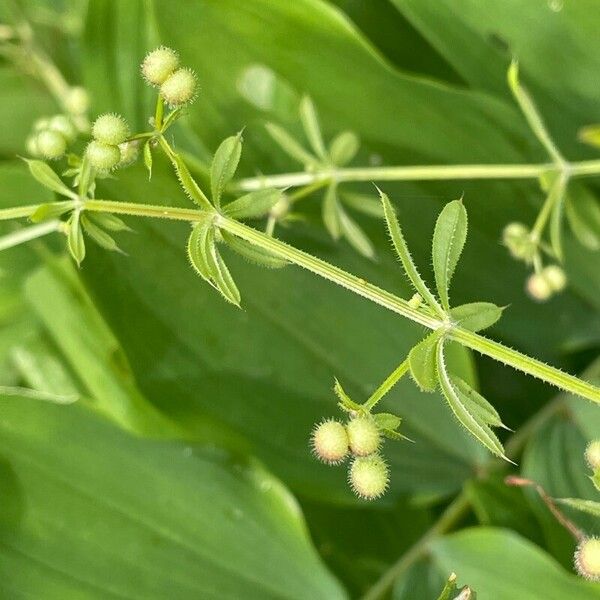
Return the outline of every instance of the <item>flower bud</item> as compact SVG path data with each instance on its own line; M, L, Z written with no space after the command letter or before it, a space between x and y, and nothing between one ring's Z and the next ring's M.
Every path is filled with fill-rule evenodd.
M32 156L39 156L40 153L37 141L37 135L32 135L27 138L26 143L26 149L28 154Z
M160 93L165 102L171 107L175 108L192 101L196 92L196 79L195 74L191 69L180 68L168 77L160 87Z
M367 500L372 500L377 498L384 494L388 486L389 480L389 470L387 464L378 454L365 457L357 457L353 461L349 471L349 482L354 493L361 498Z
M121 143L118 145L121 157L118 167L124 167L129 166L137 160L139 153L138 144L136 140Z
M179 63L179 58L177 53L170 48L162 46L148 53L141 66L142 75L150 85L159 86L177 69Z
M37 136L37 147L40 154L47 159L57 159L64 155L67 147L67 143L65 137L56 131L46 130L40 132Z
M125 120L120 115L114 114L103 114L96 119L92 127L92 136L98 141L108 145L117 145L125 141L129 134L129 128Z
M553 292L559 292L563 290L566 286L567 280L565 273L563 269L557 265L549 265L543 269L542 274L547 281L551 288Z
M600 581L600 538L593 537L585 539L579 543L575 553L574 560L577 572L583 577L591 581Z
M339 422L332 419L324 421L314 428L312 435L312 445L313 451L317 458L327 464L338 464L344 459L348 452L348 438L345 427Z
M553 291L547 279L540 273L534 273L527 278L526 286L526 290L531 298L539 302L543 302L549 299L552 295Z
M71 114L82 115L88 111L90 103L88 93L83 87L75 86L68 91L64 104L65 109Z
M351 451L356 456L366 456L374 453L379 449L381 441L381 435L373 419L366 416L358 416L350 421L346 426Z
M88 145L86 149L86 155L91 166L101 171L107 171L115 167L121 161L121 154L118 146L103 143L93 139Z
M600 439L590 442L587 446L585 452L585 459L588 465L592 470L596 471L600 469Z
M48 120L48 129L55 131L63 136L68 142L71 142L76 138L77 132L73 124L66 116L62 115L57 115Z

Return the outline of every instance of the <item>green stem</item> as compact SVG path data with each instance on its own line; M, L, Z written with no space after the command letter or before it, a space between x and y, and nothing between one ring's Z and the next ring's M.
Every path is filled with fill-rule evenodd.
M561 200L565 192L568 181L568 175L563 172L558 177L551 187L547 197L536 219L531 232L533 238L539 240L555 205Z
M364 410L371 411L374 407L392 388L406 373L409 368L409 362L407 358L391 373L373 393L364 404Z
M338 182L412 181L451 180L523 179L537 179L548 171L567 172L573 177L595 176L600 175L600 160L592 160L569 163L563 163L558 166L554 163L524 164L457 165L403 166L352 168L342 168L325 171L290 173L241 179L234 185L240 191L251 191L267 187L298 187L325 180L334 180Z
M307 270L414 322L434 330L447 325L443 321L412 306L409 302L362 279L309 254L236 221L216 213L215 224L222 229ZM600 404L600 388L478 334L453 325L447 332L448 337L469 348L555 386L562 390L579 395ZM85 200L83 210L194 222L203 219L207 212L202 210L101 200ZM39 205L0 210L0 219L30 216ZM5 210L11 213L7 218Z
M0 251L4 250L60 230L62 226L61 220L53 220L23 228L17 230L1 237L0 238Z

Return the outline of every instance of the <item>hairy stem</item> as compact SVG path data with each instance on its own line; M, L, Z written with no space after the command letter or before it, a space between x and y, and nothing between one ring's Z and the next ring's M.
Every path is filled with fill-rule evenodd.
M0 251L4 250L60 230L62 226L62 221L55 219L46 222L18 229L10 233L0 237Z

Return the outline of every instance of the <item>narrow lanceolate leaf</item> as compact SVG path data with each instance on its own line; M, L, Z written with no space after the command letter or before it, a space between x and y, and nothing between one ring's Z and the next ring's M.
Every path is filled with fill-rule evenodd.
M277 203L281 198L281 191L277 189L270 188L254 191L249 193L226 205L223 209L223 213L230 217L235 219L252 218L259 218L265 216Z
M81 216L81 224L85 232L99 245L106 250L115 251L120 251L120 250L114 239L107 233L93 222L83 213Z
M353 401L347 394L340 383L336 377L334 387L334 391L339 400L338 406L342 409L348 412L360 411L364 408L361 405Z
M224 231L220 231L225 243L235 252L250 262L263 267L272 268L281 268L289 264L287 261L273 254L268 251L258 247L245 240L238 238Z
M45 187L59 194L75 199L77 198L77 194L71 190L63 183L59 177L45 162L38 160L23 159L27 164L30 172L35 179Z
M203 209L212 209L210 202L204 193L200 188L190 173L184 161L178 154L174 153L165 141L161 137L160 142L161 146L170 160L174 168L181 186L190 199Z
M289 156L305 166L314 165L317 161L317 159L300 145L285 129L273 123L267 123L265 126L269 134L274 140Z
M600 502L588 500L573 498L557 498L556 501L567 506L584 513L590 514L596 517L600 517Z
M334 138L330 144L329 155L332 163L338 166L343 166L350 162L355 157L359 147L359 140L356 134L350 131L344 131Z
M91 212L87 215L88 218L107 230L116 232L123 231L132 231L132 229L123 222L123 220L109 213Z
M578 135L578 139L582 142L600 149L600 124L594 124L592 125L585 126L579 130Z
M300 106L300 118L306 135L313 150L320 158L325 159L327 155L316 111L314 104L309 96L304 96L301 101Z
M322 206L322 217L326 228L332 237L336 240L340 238L342 230L337 194L337 185L334 181L328 187L325 194Z
M571 229L578 240L583 246L595 251L600 249L600 201L590 192L588 188L576 182L570 182L568 192L565 202L565 213Z
M440 339L437 343L437 363L439 383L451 409L461 424L481 443L492 453L507 460L504 454L503 446L487 424L477 415L473 414L464 403L464 397L459 393L452 382L446 366L444 352L444 340Z
M394 210L387 195L379 190L387 226L394 248L402 264L406 274L415 289L421 296L438 315L444 317L445 315L444 311L428 288L418 271L407 246Z
M61 216L72 208L73 208L74 203L70 201L63 201L65 202L48 203L42 204L31 214L29 218L31 222L36 223L55 219Z
M597 490L600 492L600 468L598 468L590 478L590 479Z
M424 391L431 392L435 391L437 384L436 345L443 332L439 330L430 334L419 343L411 349L408 357L411 376L420 389Z
M148 177L150 181L152 174L153 159L151 148L149 140L144 144L143 151L143 156L144 164L148 172Z
M187 249L190 262L198 274L218 291L226 300L239 307L240 299L239 291L217 249L214 237L214 224L208 219L195 225L189 237Z
M476 302L461 305L453 308L450 311L451 319L458 325L471 331L476 332L488 328L498 321L502 315L504 309L492 303L486 302Z
M444 587L437 599L438 600L453 600L458 592L456 584L456 574L452 573L444 586Z
M85 257L85 243L80 222L80 212L75 210L68 223L67 245L70 253L79 266Z
M480 418L483 422L492 427L501 427L508 429L502 422L500 416L494 407L480 394L462 379L454 375L450 375L451 381L465 406L471 412Z
M236 135L226 138L220 145L213 158L211 169L211 190L213 202L217 207L220 206L220 201L224 188L232 179L238 167L242 149L242 131Z
M566 181L558 176L552 186L548 200L551 204L552 208L550 218L550 241L552 249L557 259L562 262L563 258L562 230L563 222L563 214Z
M436 285L441 302L445 309L449 311L449 288L452 277L457 265L465 243L467 234L467 215L466 210L461 200L455 200L445 205L437 220L433 236L432 257Z
M379 199L370 195L351 192L344 192L340 194L343 203L347 206L368 216L379 218L384 218L384 213L382 205Z
M338 204L339 210L339 220L342 234L354 249L367 258L372 259L375 257L375 250L370 240L366 234L354 220L344 211L342 207Z

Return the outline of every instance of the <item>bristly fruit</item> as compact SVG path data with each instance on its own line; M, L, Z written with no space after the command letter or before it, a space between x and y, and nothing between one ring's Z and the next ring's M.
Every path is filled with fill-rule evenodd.
M366 500L373 500L383 495L388 487L389 479L389 470L387 465L380 455L375 454L370 456L362 457L357 457L353 461L349 471L349 482L352 489L357 496Z
M118 145L121 157L118 167L124 167L128 166L132 164L138 159L139 153L138 142L135 140L131 141L126 141Z
M583 577L591 581L600 581L600 538L592 537L580 542L576 550L574 558L575 566L578 573Z
M112 113L110 114L103 114L96 119L92 127L92 135L95 140L104 144L115 146L125 141L129 134L129 128L124 118L116 114Z
M196 91L197 86L195 73L190 69L184 68L180 68L168 77L160 87L160 94L165 102L172 108L178 107L193 101Z
M567 282L567 278L565 273L563 269L557 265L549 265L544 268L541 275L545 278L553 292L558 292L562 291L565 287Z
M91 166L101 171L108 171L117 166L121 159L121 153L118 146L103 143L93 139L88 145L86 149L86 155Z
M315 455L318 459L327 464L333 465L338 464L345 458L348 453L349 444L346 430L341 423L332 419L324 421L315 427L312 434L312 448Z
M381 443L381 434L377 426L372 418L367 416L358 416L347 423L346 427L350 448L352 452L355 456L366 456L377 452Z
M89 108L90 102L88 93L84 88L77 86L71 88L68 92L64 104L65 108L72 114L79 115L86 113Z
M63 156L67 147L67 141L63 135L55 131L50 130L46 130L39 133L36 140L38 152L44 157L48 159L57 159Z
M527 278L526 287L527 292L531 298L539 302L543 302L547 300L552 296L553 290L550 284L542 273L533 273Z
M588 465L593 471L600 470L600 439L590 442L587 446L585 452L585 459Z
M150 52L149 52L142 63L141 67L142 75L150 85L159 86L176 70L179 65L179 56L173 49L162 46Z
M72 142L77 135L77 131L70 119L63 115L56 115L48 120L48 129L61 134L67 142Z

